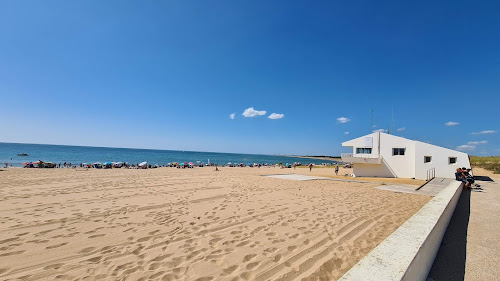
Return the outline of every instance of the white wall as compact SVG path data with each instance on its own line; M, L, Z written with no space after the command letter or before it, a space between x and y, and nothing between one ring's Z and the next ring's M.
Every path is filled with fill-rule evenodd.
M456 169L463 167L470 168L470 166L468 154L461 152L437 146L417 141L415 144L416 148L415 159L415 169L416 171L415 178L420 179L426 179L427 175L427 170L431 168L435 168L435 177L454 178L455 176ZM424 163L424 156L431 156L432 158L431 163ZM449 164L449 157L456 157L457 161L456 164Z
M357 163L353 164L353 173L354 173L356 177L375 177L394 178L395 176L387 166L385 163L379 164L370 164Z
M382 164L378 165L359 164L357 163L354 164L354 174L357 176L393 177L410 178L414 178L415 164L414 156L415 148L414 141L392 135L377 132L345 142L341 145L346 146L353 146L353 156L356 157L379 158L379 141L380 143L380 154L383 159ZM372 137L373 139L372 154L356 154L356 148L365 147L364 143L366 137ZM393 151L392 148L405 148L405 155L392 155Z
M374 158L378 158L379 153L378 148L378 133L373 133L368 135L361 137L342 143L342 146L352 146L353 148L353 157L361 157ZM357 154L356 152L356 148L372 148L372 153L370 154ZM373 141L371 146L365 146L365 138L368 138L366 137L371 137Z
M468 155L465 153L433 145L396 136L383 133L373 133L368 135L361 137L342 143L343 146L353 146L353 157L378 158L379 154L379 138L380 140L380 154L383 159L382 164L378 165L372 164L354 164L354 172L356 176L395 177L406 178L427 179L427 170L431 168L435 168L435 177L454 178L454 174L457 168L462 167L470 168ZM373 137L372 154L356 154L356 148L365 147L365 137ZM405 148L405 155L393 155L393 148ZM449 157L457 157L457 164L448 164ZM431 156L433 160L429 163L424 163L424 156Z
M415 177L415 141L392 135L381 133L380 136L380 152L383 158L398 177L403 178L411 178ZM405 155L393 155L393 148L405 148Z

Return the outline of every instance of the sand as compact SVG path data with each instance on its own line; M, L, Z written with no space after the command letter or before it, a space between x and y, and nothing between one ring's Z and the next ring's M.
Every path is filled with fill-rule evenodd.
M377 184L327 181L293 181L260 176L265 174L302 173L306 174L325 173L319 170L266 168L222 168L219 172L208 167L191 169L162 168L145 170L119 169L108 170L40 169L6 169L0 172L0 280L7 280L226 280L336 280L430 200L428 196L398 193L374 189Z

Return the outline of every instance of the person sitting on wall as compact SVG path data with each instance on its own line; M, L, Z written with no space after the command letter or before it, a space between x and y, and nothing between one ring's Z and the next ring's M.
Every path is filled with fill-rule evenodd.
M480 187L480 186L481 185L475 184L475 180L473 176L470 173L471 169L467 169L464 167L462 168L462 172L464 175L464 176L468 183L469 182L471 186Z
M464 189L470 189L470 183L467 181L465 176L461 168L457 168L455 175L457 181L460 181L464 183Z

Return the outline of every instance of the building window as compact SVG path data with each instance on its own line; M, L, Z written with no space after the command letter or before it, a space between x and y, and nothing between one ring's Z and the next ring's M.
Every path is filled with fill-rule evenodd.
M430 163L432 159L432 157L430 156L424 156L424 163Z
M449 164L456 164L457 162L457 158L455 157L449 157Z
M356 151L357 154L371 154L372 152L372 148L357 148Z
M405 155L405 148L393 148L393 155Z

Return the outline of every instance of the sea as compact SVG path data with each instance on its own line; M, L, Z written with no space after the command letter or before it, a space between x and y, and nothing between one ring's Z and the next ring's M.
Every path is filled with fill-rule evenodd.
M143 162L147 162L152 165L165 165L169 163L180 162L188 162L210 164L226 165L229 163L243 163L247 165L251 163L264 164L288 163L293 164L294 162L305 164L311 163L316 164L335 164L335 161L274 155L247 154L225 153L169 150L143 149L120 148L98 147L59 145L33 144L9 143L0 143L0 167L3 167L6 162L14 167L22 167L24 163L35 162L40 160L57 164L66 162L76 166L81 163L110 162L126 162L130 164L137 164ZM17 156L22 153L26 153L28 156Z

